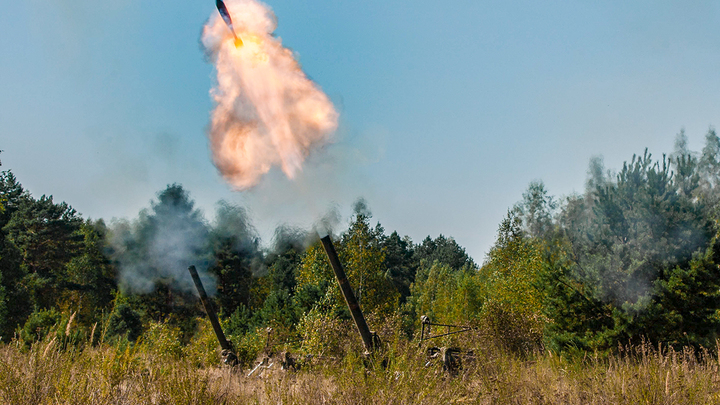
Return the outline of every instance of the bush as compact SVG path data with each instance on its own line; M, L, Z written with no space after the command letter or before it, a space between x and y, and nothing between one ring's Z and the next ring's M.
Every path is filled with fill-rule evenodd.
M483 316L482 323L484 328L497 345L498 344L513 352L528 353L542 345L543 331L543 323L539 316L533 317L516 310L513 306L493 300L489 300L483 308L482 315Z
M220 364L221 357L219 344L210 322L205 317L197 321L198 328L188 345L184 349L184 354L187 359L198 367L216 366Z
M62 315L54 309L47 310L41 310L33 312L28 319L20 332L20 338L27 344L42 340L51 332L62 319Z
M136 341L138 337L142 334L142 321L139 313L134 310L127 303L123 303L116 306L110 315L108 320L106 334L106 339L112 341L118 338L124 337L130 341Z
M181 337L182 333L179 327L172 325L167 322L151 322L142 337L141 342L142 347L149 352L160 357L180 358L183 353L183 349L181 341Z
M346 321L342 321L328 313L322 311L316 307L309 311L301 320L298 325L297 330L302 340L301 348L300 349L303 354L316 356L320 357L325 356L342 356L346 351L345 343L352 341L348 337L348 331L356 332L356 329Z

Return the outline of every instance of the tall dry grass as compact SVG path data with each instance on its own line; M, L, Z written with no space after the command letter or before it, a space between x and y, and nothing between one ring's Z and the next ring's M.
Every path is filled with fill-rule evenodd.
M367 360L349 353L344 357L307 360L298 372L284 371L274 367L247 377L248 370L232 370L219 366L216 362L200 361L195 354L198 348L163 352L153 342L106 344L81 348L65 347L54 338L35 343L29 349L21 343L0 345L0 402L4 404L372 404L433 404L456 403L492 404L702 404L720 403L719 365L716 354L688 349L680 351L642 344L623 348L616 355L605 358L588 356L583 359L570 359L544 352L520 356L489 344L478 337L464 340L463 344L474 347L474 360L466 360L458 376L450 377L435 362L426 367L427 359L415 344L399 339L388 345L383 366L380 360ZM194 343L206 348L207 341L199 340Z

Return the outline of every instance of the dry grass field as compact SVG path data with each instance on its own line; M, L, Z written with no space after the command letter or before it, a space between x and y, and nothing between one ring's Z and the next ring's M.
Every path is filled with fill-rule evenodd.
M450 376L436 363L429 363L416 344L397 342L384 355L385 365L350 354L342 358L306 360L298 371L281 371L275 359L273 368L261 369L248 378L249 369L222 367L215 360L216 352L203 358L198 347L187 346L182 352L164 351L145 343L65 347L54 338L27 346L18 341L0 346L0 402L5 404L404 404L720 404L720 366L715 353L671 350L641 344L605 358L588 357L570 360L544 351L528 355L517 355L495 347L483 347L471 338L462 343L475 346L474 358L466 361L456 376Z

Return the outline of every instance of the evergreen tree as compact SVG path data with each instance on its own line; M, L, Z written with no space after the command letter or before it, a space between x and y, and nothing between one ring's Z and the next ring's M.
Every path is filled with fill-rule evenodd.
M702 150L698 165L698 169L701 188L700 197L706 201L706 204L714 206L713 216L718 217L717 207L720 202L720 139L714 129L710 129L705 137L705 144Z
M24 324L27 317L32 311L29 296L20 282L25 275L21 266L21 254L17 247L7 238L7 231L5 227L14 213L24 204L32 203L28 193L24 190L11 171L1 171L0 176L0 201L2 201L2 210L0 210L0 289L4 290L4 298L0 298L0 306L5 307L5 315L0 323L0 338L7 340L12 336L16 326Z
M432 265L432 263L436 261L449 266L453 269L458 270L466 266L476 267L476 265L466 252L452 237L448 238L440 234L435 240L431 239L430 236L426 237L421 244L417 245L414 250L414 256L416 261L421 264L424 262L426 266Z
M22 260L21 268L24 275L21 282L30 294L30 298L34 307L47 309L54 306L62 290L68 286L67 264L75 257L79 255L83 238L80 230L83 222L74 209L65 203L55 204L52 197L43 196L39 199L20 206L14 213L4 229L7 233L7 239L19 250Z
M67 279L64 290L58 303L60 308L79 312L77 320L80 324L85 323L89 325L100 320L101 315L110 309L117 290L116 280L117 276L115 269L105 252L109 249L107 238L107 228L103 220L94 221L88 220L83 223L80 231L83 236L83 241L79 256L74 257L67 265Z
M606 181L587 192L585 197L571 197L563 209L559 222L567 240L565 260L549 260L549 270L546 285L549 289L548 315L553 321L550 330L552 339L558 347L569 346L592 349L610 349L620 342L644 337L656 342L679 343L678 333L689 333L684 343L705 344L713 339L714 312L718 310L717 293L718 272L713 257L715 229L706 200L697 198L700 186L697 160L680 144L671 160L653 161L649 153L626 162L614 181ZM677 298L698 295L698 301ZM555 248L555 258L563 256ZM699 301L705 306L698 312ZM560 240L555 245L566 244Z
M216 214L215 226L211 230L209 239L213 258L213 262L208 271L217 278L217 301L221 310L227 314L233 313L241 304L247 307L250 302L250 290L254 267L259 267L262 257L259 248L259 239L249 222L245 210L240 207L233 206L225 202L220 202Z
M172 184L158 194L158 200L151 202L151 210L142 210L135 224L119 223L114 227L112 234L114 248L113 257L119 267L119 285L123 292L134 295L129 298L128 303L145 316L145 320L163 321L168 320L178 324L186 335L194 326L193 316L202 314L198 301L194 294L194 285L187 271L188 265L196 265L201 268L207 264L208 230L200 211L194 208L194 203L181 185Z
M385 254L385 261L384 265L387 269L387 272L401 296L402 303L410 294L410 285L414 282L417 269L417 263L414 258L414 247L409 237L401 238L396 230L391 235L383 239L381 244Z
M106 337L111 341L123 337L134 343L142 333L142 324L141 315L136 311L127 303L123 302L119 302L114 308L108 319Z

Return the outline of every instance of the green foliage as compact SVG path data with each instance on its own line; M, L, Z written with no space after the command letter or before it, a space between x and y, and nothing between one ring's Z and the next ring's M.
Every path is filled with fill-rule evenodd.
M142 317L142 322L169 322L181 329L183 341L187 343L195 329L195 318L203 314L194 292L194 286L187 269L189 265L197 265L201 270L207 267L209 231L200 211L196 209L187 191L180 185L174 183L159 193L156 201L152 201L150 210L142 210L139 217L134 223L120 222L114 226L110 235L113 247L112 256L118 267L119 287L128 296L128 302Z
M681 181L674 181L667 159L654 163L649 153L640 158L634 157L617 176L617 182L608 182L607 186L593 190L584 217L570 219L575 227L568 229L580 269L586 270L581 276L594 281L596 293L601 299L619 305L634 305L641 297L652 294L653 281L659 277L663 277L662 270L680 265L686 266L694 253L708 243L714 232L704 204L694 200L692 190L680 190ZM588 226L580 227L576 219L585 220Z
M265 347L267 340L267 334L264 328L256 328L247 333L239 335L233 335L231 341L239 362L243 367L247 367L253 364Z
M671 269L667 269L664 276L656 280L657 295L644 320L655 325L663 325L663 330L649 329L647 336L654 341L664 341L679 346L688 343L704 347L711 347L715 344L720 326L720 267L720 242L717 235L703 254L696 255L685 268L678 266Z
M252 281L252 272L243 257L234 250L232 241L218 241L218 244L214 247L215 257L215 263L208 269L209 273L214 274L217 278L217 301L221 310L231 313L240 305L248 305L250 300L250 288Z
M254 277L251 280L250 291L249 296L250 298L248 307L252 310L256 310L264 305L264 302L270 293L272 289L272 280L266 275L262 276Z
M140 314L136 311L127 303L118 303L110 314L107 323L107 328L105 334L106 340L111 341L121 338L125 338L134 343L142 333L143 327Z
M239 337L242 336L252 329L254 322L251 311L243 305L240 305L230 316L224 326L224 331L229 340L233 340L235 336Z
M434 323L459 324L477 321L485 298L484 287L475 269L467 266L458 270L452 268L448 265L437 261L428 267L423 267L419 270L415 280L411 287L411 293L406 305L406 311L418 328L421 314L428 316Z
M686 147L687 141L681 132L672 157L654 161L649 153L633 157L614 178L605 176L600 164L595 160L585 195L569 197L558 218L559 233L546 236L552 240L547 247L546 272L542 280L546 290L545 314L552 320L547 329L547 341L554 349L573 348L583 350L614 350L619 343L644 339L674 345L710 346L715 344L720 297L716 228L714 221L717 210L716 190L718 137L711 131L706 138L707 144L699 161Z
M33 309L26 286L21 282L26 274L25 270L22 266L22 253L7 236L8 231L6 226L15 212L23 206L33 202L11 171L2 171L0 175L0 196L4 201L4 209L0 214L0 272L2 276L0 284L5 291L5 304L7 311L0 333L0 337L6 340L12 337L16 327L23 325Z
M348 331L355 332L347 321L343 321L323 310L319 307L315 307L305 314L298 324L297 331L301 338L301 343L300 352L306 355L310 355L319 357L328 356L342 356L346 351L345 345L348 343Z
M324 295L326 288L332 288L334 279L334 274L319 239L309 247L304 255L299 268L296 274L297 285L299 290L307 288L306 286L321 286L325 287L320 295ZM337 245L336 249L341 248Z
M83 236L83 241L79 254L71 259L67 266L66 282L58 300L58 306L66 312L78 307L79 312L77 321L86 327L102 320L102 312L109 312L114 297L117 290L115 270L105 252L110 248L106 239L107 229L104 223L101 219L95 222L87 221L83 223L80 232Z
M182 335L180 328L168 322L153 322L151 321L142 335L139 341L142 349L160 358L180 358L183 354L183 347L181 339Z
M552 236L553 226L552 220L554 211L558 207L558 203L553 197L549 195L542 181L534 181L529 184L528 189L524 192L522 201L513 208L514 213L522 222L524 232L529 236L534 238Z
M251 225L244 209L221 201L217 208L215 225L211 230L209 236L209 245L212 252L213 263L207 271L216 277L217 283L217 292L216 301L219 305L220 310L226 313L232 313L240 305L248 306L250 302L250 290L253 268L258 267L262 258L259 249L259 240L254 229Z
M548 347L557 352L568 349L582 352L604 350L611 349L617 337L613 330L615 325L612 306L604 303L593 296L591 288L573 276L571 269L575 264L565 257L546 264L546 271L542 273L541 284L545 290L545 305L542 313L549 319L545 331L545 341Z
M656 160L647 152L633 157L616 175L606 171L598 157L591 161L585 194L555 200L541 181L534 181L499 226L498 238L480 267L452 237L426 238L418 244L394 231L388 236L381 225L370 226L371 215L364 201L359 200L347 228L337 233L333 240L348 278L372 330L401 325L406 336L419 329L419 317L426 314L435 322L478 326L493 345L527 354L542 344L555 352L597 353L607 357L621 345L646 339L653 344L702 347L715 345L720 316L720 140L712 129L700 154L689 151L686 135L679 133L674 153ZM184 188L176 184L170 185L133 221L118 221L109 230L102 221L83 220L67 203L55 203L51 197L31 198L10 171L0 172L0 328L5 341L17 330L28 343L45 336L63 349L99 337L89 329L100 323L105 341L172 361L191 359L194 365L217 365L217 345L186 270L191 263L199 268L229 338L247 366L268 346L300 348L305 355L342 356L361 347L322 244L309 238L307 232L284 226L278 228L271 247L263 248L244 208L220 202L213 224L207 223ZM397 345L404 335L385 331ZM349 369L357 365L356 359L347 358ZM268 339L267 326L274 330Z
M275 325L279 324L288 327L292 327L298 320L292 297L287 289L283 289L271 291L265 300L263 307L259 309L255 314L256 319L260 325Z
M373 229L369 225L369 216L365 213L357 211L347 232L343 234L340 241L334 242L341 262L354 293L364 313L376 313L387 317L397 309L400 297L387 271L382 243L383 231L379 225ZM318 241L309 247L301 263L297 273L297 289L305 293L303 306L308 306L307 298L309 294L329 297L330 311L336 313L346 312L344 300L340 292L328 259L322 245Z
M488 329L498 341L502 342L513 350L528 350L536 346L541 342L546 321L543 316L544 292L540 286L544 269L544 260L540 243L537 239L526 237L521 228L521 220L510 211L499 227L498 240L488 255L488 259L479 272L479 276L483 281L487 292L482 313L483 318ZM535 227L534 222L530 222L529 229L549 229ZM537 213L539 209L535 211L535 223L540 218Z
M43 340L47 335L56 330L62 318L62 314L54 309L43 309L32 313L21 330L20 331L20 339L28 344L38 341Z
M700 197L707 201L707 204L716 206L720 200L720 163L720 139L714 129L710 129L705 137L705 145L701 151L701 155L698 161L698 171L700 186ZM717 207L714 213L717 217Z
M5 287L0 284L0 331L4 330L8 323L7 319L8 315L7 310L7 305L6 298ZM0 283L2 280L2 275L0 272ZM0 334L0 341L2 341L2 334Z
M375 313L387 316L393 313L398 305L399 295L387 273L385 265L385 254L382 244L383 229L379 225L372 229L369 224L369 215L358 210L346 233L342 235L341 245L342 247L338 253L344 265L348 279L353 287L358 302L362 309L368 313Z
M415 247L414 252L414 259L419 263L424 263L429 266L436 261L443 263L457 270L465 266L476 267L475 263L467 254L464 248L458 245L454 239L441 235L433 240L428 236L422 243Z
M1 334L7 338L18 325L24 325L33 309L57 308L64 313L79 315L73 321L87 325L98 320L102 311L112 298L114 275L103 252L105 244L101 221L95 224L87 223L66 203L55 203L51 197L42 196L39 200L35 200L25 191L10 171L0 173L0 195L6 202L4 211L0 215L0 274L2 274L0 288L5 290L7 314Z
M157 201L151 201L151 209L141 211L139 217L134 223L118 222L111 231L113 250L111 255L121 269L119 284L123 292L153 295L157 286L166 286L165 291L159 292L177 291L192 285L187 269L190 264L199 265L208 259L203 256L207 249L208 231L201 212L194 208L194 204L186 190L176 183L159 192ZM169 308L152 308L163 317L168 314Z
M385 253L385 261L384 265L387 269L387 274L392 280L397 290L401 296L401 302L404 302L410 294L410 285L414 282L417 269L417 262L414 258L414 247L409 237L401 238L397 232L393 231L390 236L383 239L382 243L382 247Z
M24 205L31 201L29 194L23 188L13 173L9 170L0 172L0 195L4 201L3 210L0 214L0 223L3 227L7 224L14 213Z
M419 328L418 318L426 314L434 323L464 325L479 325L489 336L511 349L527 351L538 345L541 340L546 320L542 315L543 305L543 292L539 285L543 273L544 261L539 242L525 236L520 218L513 212L509 212L507 217L500 226L497 242L489 254L486 262L479 270L468 262L460 269L455 269L448 264L436 261L430 266L421 266L411 287L411 294L405 306L405 315L414 320L414 328Z
M295 249L291 249L280 255L277 255L271 262L269 270L269 277L271 281L273 290L285 290L291 293L294 292L296 285L294 270L300 264L301 256Z
M183 356L196 367L202 368L216 366L220 365L221 355L216 336L210 323L205 317L197 321L198 327L190 342L183 348ZM231 336L226 337L232 342Z
M82 223L75 210L65 203L55 204L52 197L43 196L39 199L22 205L15 211L4 229L7 233L7 239L18 248L22 258L22 269L26 275L21 282L25 285L30 295L33 306L40 308L51 308L68 284L66 266L79 252L83 238L80 230Z

